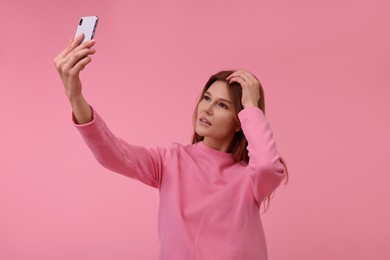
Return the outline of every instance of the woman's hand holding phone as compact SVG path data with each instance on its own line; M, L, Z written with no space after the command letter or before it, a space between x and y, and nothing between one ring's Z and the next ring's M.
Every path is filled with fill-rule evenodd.
M85 66L91 62L91 57L87 55L93 55L96 51L92 47L96 42L93 40L79 44L82 42L84 35L82 34L75 39L70 41L66 49L61 52L54 60L55 65L63 83L65 88L66 94L69 100L80 95L82 88L80 78L80 73L85 67Z
M88 104L82 94L82 86L80 78L80 73L91 61L91 57L88 55L93 55L96 51L92 47L96 42L92 40L82 43L85 34L83 34L74 39L71 40L66 48L54 59L54 63L63 83L67 97L69 100L72 106L74 114L78 123L85 123L92 120L92 113Z

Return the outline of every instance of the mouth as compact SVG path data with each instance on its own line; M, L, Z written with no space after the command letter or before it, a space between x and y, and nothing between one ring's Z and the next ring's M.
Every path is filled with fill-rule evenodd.
M199 119L199 120L201 124L210 126L211 124L206 118L202 117Z

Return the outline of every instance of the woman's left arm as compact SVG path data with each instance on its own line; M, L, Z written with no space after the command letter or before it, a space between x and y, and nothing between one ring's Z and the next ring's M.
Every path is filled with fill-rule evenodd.
M284 166L280 161L280 156L277 150L276 144L271 127L265 117L263 112L259 108L253 107L247 107L238 114L243 132L248 142L248 147L247 145L249 160L248 166L251 170L251 181L255 197L259 204L259 206L263 199L273 192L279 185L283 179L286 170Z
M238 82L242 88L242 104L244 109L237 114L241 123L241 127L248 142L248 148L249 161L248 166L251 170L251 181L255 198L260 206L262 200L274 191L280 184L283 179L286 170L284 166L280 161L280 156L278 152L273 134L272 129L263 112L257 105L260 97L260 83L251 73L244 71L234 71L227 79L230 83L234 81Z

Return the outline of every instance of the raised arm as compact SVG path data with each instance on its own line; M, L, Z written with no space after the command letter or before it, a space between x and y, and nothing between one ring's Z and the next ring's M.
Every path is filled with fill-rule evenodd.
M262 110L257 106L260 98L260 83L254 75L246 71L235 71L226 79L230 83L234 81L239 83L242 88L242 98L241 102L244 109L238 114L243 132L248 142L247 146L249 159L248 166L251 171L250 176L255 198L259 204L266 197L276 189L283 179L286 168L280 161L280 156L277 150L276 144L270 124L268 123Z
M73 113L72 114L74 124L81 134L84 140L100 164L113 171L138 180L150 186L158 188L161 184L163 164L172 157L172 151L167 147L146 147L133 145L126 142L115 136L108 128L102 119L87 102L82 93L82 86L80 78L80 73L91 60L89 56L95 53L95 50L91 48L96 44L94 40L80 44L82 42L84 35L80 35L77 39L70 41L66 49L61 52L54 60L55 65L63 83L66 95L71 105Z
M96 42L93 40L79 44L82 42L84 35L82 34L74 40L71 39L66 49L61 52L54 60L54 63L64 85L66 95L71 105L77 123L82 124L92 121L92 111L82 93L82 84L80 78L80 73L85 67L85 66L91 62L91 56L87 56L95 53L95 50L91 48Z
M99 163L106 168L131 178L136 179L152 187L159 188L162 180L164 165L170 161L173 156L173 150L172 146L168 147L149 147L134 145L127 142L117 137L112 133L103 120L95 110L91 107L93 114L93 120L88 123L80 125L75 122L75 126L79 131L84 140ZM75 120L74 115L72 120Z
M249 161L248 166L251 170L251 180L255 196L259 204L260 204L262 200L275 190L279 185L283 179L285 172L284 166L280 161L280 156L277 150L276 144L270 124L266 119L263 112L258 107L249 107L242 110L239 114L242 128L245 136L248 141L248 148Z

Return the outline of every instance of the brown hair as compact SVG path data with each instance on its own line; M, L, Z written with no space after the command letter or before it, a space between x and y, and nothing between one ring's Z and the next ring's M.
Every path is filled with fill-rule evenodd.
M221 71L211 76L204 86L202 93L194 111L193 118L194 126L197 116L198 104L202 101L203 97L210 86L216 81L221 81L226 82L228 87L229 91L230 98L232 102L235 114L235 119L238 125L241 125L238 118L238 114L243 108L241 101L242 93L242 89L239 83L233 81L230 85L226 80L227 77L235 71L231 70L228 70L226 71ZM230 145L227 152L232 153L233 155L233 159L237 162L249 162L248 150L247 149L248 142L242 130L236 132ZM263 112L265 115L265 110L264 91L260 82L260 97L258 102L258 106ZM288 181L289 177L288 172L287 165L284 158L280 157L280 162L285 166L286 172L283 178L285 181L285 185ZM264 198L264 212L266 212L269 206L270 201L273 196L275 192ZM205 137L200 136L194 131L192 140L192 144L202 141Z

